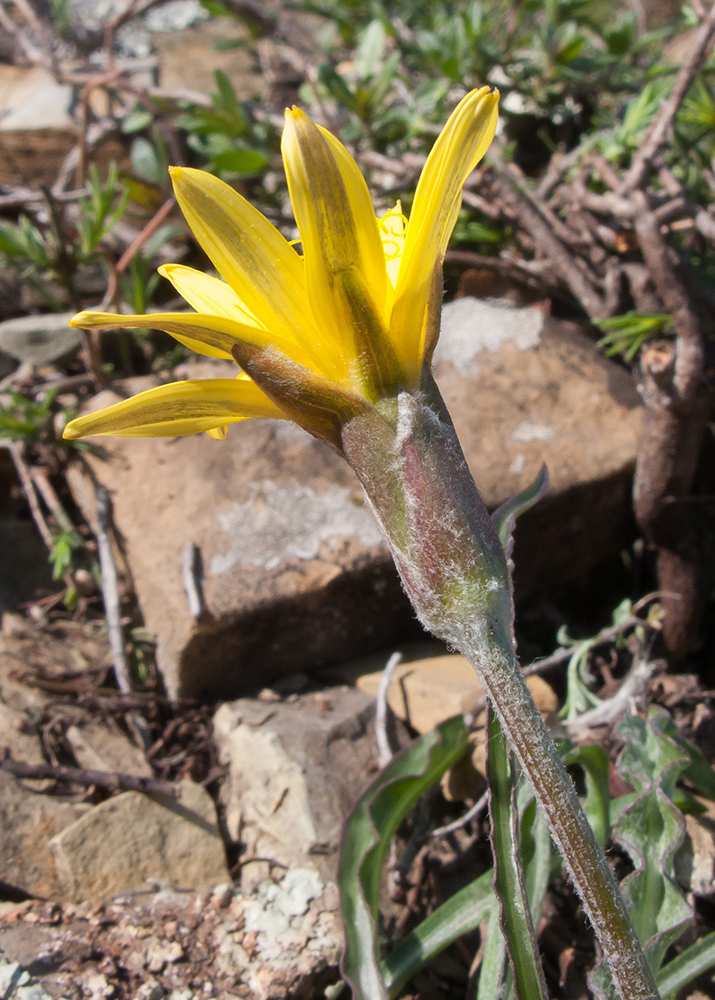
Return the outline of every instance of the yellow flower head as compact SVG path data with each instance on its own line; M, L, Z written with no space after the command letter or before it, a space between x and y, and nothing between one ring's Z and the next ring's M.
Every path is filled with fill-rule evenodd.
M98 434L133 436L171 436L206 431L220 438L226 425L254 415L291 419L339 446L340 426L366 406L403 389L417 388L423 366L429 366L439 331L443 258L460 208L463 184L490 144L496 127L498 94L485 87L468 94L455 109L429 155L418 184L409 221L402 215L400 206L376 219L367 185L352 157L336 138L297 109L286 112L282 152L303 253L301 257L271 223L230 186L208 173L188 168L170 169L177 200L196 238L224 281L182 265L167 265L159 269L195 311L134 316L81 312L71 322L79 328L150 327L164 331L197 353L236 360L243 371L237 378L180 382L153 389L101 411L72 420L64 430L66 439Z

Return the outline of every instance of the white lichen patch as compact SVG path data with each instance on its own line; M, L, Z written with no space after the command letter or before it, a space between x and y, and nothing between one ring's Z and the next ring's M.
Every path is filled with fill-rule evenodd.
M528 350L538 346L544 323L544 313L537 308L521 308L465 296L443 306L440 337L434 356L435 363L449 361L462 375L473 376L477 374L478 368L475 358L485 349L495 354L505 343L513 343L520 351Z
M289 559L312 560L319 558L321 545L335 546L341 540L354 537L364 546L376 546L383 540L380 530L369 508L355 502L353 490L332 484L320 495L308 486L300 485L282 487L269 480L254 485L246 502L233 504L229 510L217 513L218 522L230 538L228 551L211 559L210 570L213 575L220 575L238 564L260 566L270 571Z
M512 440L522 442L532 442L534 441L547 442L553 439L556 435L556 431L553 427L546 425L535 424L527 420L521 422L513 432L511 436Z

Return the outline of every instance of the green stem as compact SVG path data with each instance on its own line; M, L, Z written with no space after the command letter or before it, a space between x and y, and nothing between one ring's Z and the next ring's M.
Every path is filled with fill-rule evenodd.
M405 588L424 627L467 657L477 671L508 739L534 789L535 795L591 922L622 1000L656 1000L659 996L655 981L629 920L619 887L584 815L573 786L529 692L517 662L512 633L513 610L509 575L504 553L491 520L469 472L453 428L434 383L426 377L424 392L404 392L351 419L342 429L342 451L359 476L367 499L382 525Z

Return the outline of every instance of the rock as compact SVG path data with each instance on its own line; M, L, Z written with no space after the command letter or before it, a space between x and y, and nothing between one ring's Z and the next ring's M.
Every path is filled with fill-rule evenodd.
M61 899L64 894L63 886L58 876L47 842L83 816L89 807L83 804L64 801L56 797L34 791L8 773L0 772L0 880L31 895L49 899Z
M395 670L387 696L388 703L396 716L421 734L429 732L446 719L459 714L481 712L484 706L484 691L474 669L466 658L456 654L421 656L419 648L413 653L403 654L403 661ZM377 694L383 670L364 672L365 666L373 666L370 659L344 665L331 673L332 676L352 677L358 689L373 696ZM558 700L552 688L537 674L528 678L527 682L536 704L551 729L557 724Z
M314 669L343 658L346 648L383 648L409 629L412 615L374 521L351 470L335 454L293 425L283 421L255 420L233 426L224 442L214 441L202 435L178 439L103 439L100 452L82 457L69 473L72 491L91 524L96 519L93 476L111 491L116 526L125 540L127 556L145 623L158 636L157 661L171 696L229 696L259 690L286 675ZM195 622L190 614L181 571L186 544L197 545L203 565L202 591L208 613ZM190 376L235 374L235 367L205 364L190 367ZM132 381L133 392L147 385L144 379ZM110 403L112 395L104 392L96 405Z
M74 312L19 317L0 323L0 350L22 362L27 362L35 366L45 365L72 354L78 349L82 342L81 331L70 327L68 321Z
M24 187L53 184L64 158L77 145L79 130L71 115L74 98L72 85L58 83L52 73L42 66L15 66L0 62L0 185L18 185ZM110 159L121 159L124 150L118 141L110 138L101 144L101 150L92 156L100 161L103 175Z
M231 838L242 841L247 856L269 859L287 867L306 866L319 869L324 876L334 875L335 858L342 824L351 805L368 784L378 765L372 725L375 699L363 692L345 686L296 697L289 702L264 705L244 698L222 705L215 714L213 730L221 761L229 767L223 790L226 827ZM261 869L242 867L242 884L244 888L261 873Z
M287 996L321 996L325 985L335 979L332 971L343 948L343 935L338 914L329 907L326 898L333 886L324 886L315 871L297 869L287 873L279 885L266 880L258 887L253 898L242 900L243 927L242 950L245 955L250 940L251 949L250 960L241 977L259 1000L282 1000Z
M686 830L684 840L677 850L674 861L674 874L677 882L687 893L691 893L696 897L712 900L715 895L715 804L698 796L698 800L706 810L703 814L689 814L684 817Z
M123 793L98 805L52 840L51 847L67 898L74 900L102 900L125 891L140 887L149 879L163 881L180 890L214 885L227 880L228 875L222 842L211 797L202 787L185 780L179 786L177 799L157 796L150 797L134 792Z
M87 475L77 465L71 476L72 489L90 522L94 516L93 481L104 483L114 497L115 515L147 627L158 634L158 663L170 695L229 697L267 686L286 673L313 673L321 666L399 642L417 634L413 613L402 593L392 563L350 468L325 447L289 423L252 420L233 425L223 443L200 436L178 439L101 439L101 448L83 457ZM519 520L515 551L517 596L574 578L628 542L631 520L630 484L640 427L640 412L630 374L600 354L594 343L569 324L546 319L538 309L520 309L464 298L445 306L435 374L450 409L475 478L490 509L519 491L535 477L543 460L550 466L550 494ZM204 561L203 594L208 611L194 623L188 614L182 578L183 553L188 542L198 546ZM234 375L235 367L204 363L186 366L183 377ZM123 395L150 386L150 381L136 380L119 387ZM93 405L106 405L118 397L106 392Z
M571 580L626 544L632 530L631 482L641 427L640 401L631 374L601 354L595 343L572 324L545 317L538 308L519 308L466 297L444 305L441 335L435 356L434 370L474 477L489 510L521 491L534 479L542 462L549 468L548 496L519 518L514 553L516 598L556 583Z
M70 111L73 98L71 85L58 83L53 74L47 69L39 65L26 67L1 64L0 69L0 106L3 112L0 118L0 132L73 126Z
M266 95L268 87L265 77L256 70L256 60L247 47L238 47L218 52L214 47L216 42L231 37L249 39L249 31L236 18L215 18L189 26L153 35L153 44L160 63L159 76L162 87L189 88L206 93L216 90L215 70L222 70L229 78L239 100ZM206 59L206 52L212 50L211 59Z
M153 772L141 750L130 742L111 719L104 718L100 721L91 718L79 726L73 724L67 728L65 735L79 766L91 770L129 774L136 776L153 777Z

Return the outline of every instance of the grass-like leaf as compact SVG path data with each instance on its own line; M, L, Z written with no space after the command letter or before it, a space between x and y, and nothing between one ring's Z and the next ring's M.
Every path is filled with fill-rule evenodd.
M695 979L699 975L715 966L715 933L711 933L697 941L665 966L657 976L657 983L664 1000L675 1000L676 993Z
M343 977L351 986L355 1000L387 1000L388 995L380 960L377 932L377 913L381 874L388 846L403 818L423 793L437 781L467 751L468 732L461 715L446 721L395 756L362 796L348 818L344 831L338 876L341 898L341 909L346 931L346 945L342 963Z
M500 925L506 941L517 995L525 1000L544 1000L547 994L528 902L519 852L518 815L513 777L508 744L496 714L490 709L488 713L488 750L487 765L490 794L491 834L494 853L495 889L500 905Z
M412 976L427 962L464 934L476 929L483 920L494 911L493 873L490 869L452 896L423 920L415 930L392 949L384 960L385 980L390 997L395 997Z

